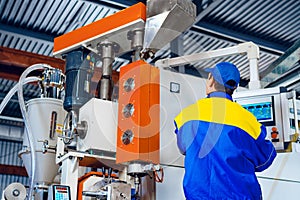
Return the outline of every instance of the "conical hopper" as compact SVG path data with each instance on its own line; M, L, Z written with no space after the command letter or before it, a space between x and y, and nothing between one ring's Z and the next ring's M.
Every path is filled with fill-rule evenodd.
M196 7L191 1L185 0L147 0L147 18L145 27L144 48L156 49L158 50L162 48L167 44L189 28L195 22L196 16Z
M31 126L36 153L35 151L36 158L35 167L35 175L34 182L39 185L48 185L52 183L57 173L59 167L60 166L56 165L55 158L56 155L54 151L49 150L44 153L43 150L43 141L47 140L49 146L55 147L57 140L57 134L62 130L62 126L65 115L65 111L63 109L62 101L57 99L47 98L39 98L28 101L27 105L28 115L28 119ZM27 172L30 178L31 176L31 154L28 140L27 135L25 132L23 142L23 150L19 152L19 155L22 159Z

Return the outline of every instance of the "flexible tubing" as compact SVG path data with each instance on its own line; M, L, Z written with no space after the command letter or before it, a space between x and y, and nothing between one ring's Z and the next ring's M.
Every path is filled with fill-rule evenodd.
M24 99L23 94L23 84L19 84L24 82L27 75L31 72L35 70L40 70L49 68L51 69L52 67L46 64L36 64L27 68L22 74L19 79L18 90L18 97L20 108L24 121L25 126L30 148L31 154L31 170L30 185L28 195L28 200L31 200L33 196L34 184L35 173L36 163L35 149L33 135L31 131L31 126L29 122Z
M17 92L19 85L18 87L19 83L19 81L9 92L4 98L1 103L0 106L0 115L4 109L5 108L7 104L15 93ZM38 77L27 77L23 83L22 84L24 85L31 82L36 82L42 79Z

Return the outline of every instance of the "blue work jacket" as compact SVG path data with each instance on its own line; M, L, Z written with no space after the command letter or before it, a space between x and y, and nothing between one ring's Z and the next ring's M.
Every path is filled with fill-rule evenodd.
M256 176L255 172L263 171L270 166L276 156L276 152L271 142L266 139L266 130L264 126L258 122L252 114L238 104L232 101L231 96L221 92L215 92L208 95L208 98L202 99L184 109L175 119L175 132L177 135L177 144L182 154L185 154L185 173L183 183L184 192L187 200L258 200L262 198L261 189Z

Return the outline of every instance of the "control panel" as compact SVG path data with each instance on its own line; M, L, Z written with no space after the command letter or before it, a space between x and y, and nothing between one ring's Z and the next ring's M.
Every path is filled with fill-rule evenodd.
M286 150L292 140L291 139L295 132L291 132L290 121L290 110L289 101L293 100L289 92L284 88L277 87L275 88L270 88L255 90L256 91L249 90L237 92L234 94L233 99L243 107L250 112L256 117L258 121L266 127L267 133L266 137L272 141L274 146L276 150Z
M61 185L51 185L49 190L48 199L49 200L71 200L70 192L70 188L69 186Z

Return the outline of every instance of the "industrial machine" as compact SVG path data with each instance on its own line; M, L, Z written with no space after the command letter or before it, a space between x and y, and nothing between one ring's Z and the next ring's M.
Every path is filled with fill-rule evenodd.
M268 137L273 143L277 151L283 151L289 148L289 145L291 145L291 141L295 140L295 133L298 133L299 127L294 125L298 123L298 117L297 113L290 113L294 110L297 110L296 101L296 96L295 92L287 92L285 88L278 87L276 88L272 88L256 90L255 92L251 91L247 91L239 92L234 95L234 99L246 109L252 113L262 124L266 126Z
M101 20L56 38L54 42L54 56L66 58L66 92L64 104L64 108L67 112L63 127L63 135L58 139L56 163L62 166L61 184L70 186L71 199L87 199L91 198L110 199L128 199L132 197L138 199L155 199L155 180L161 183L163 174L162 164L172 165L181 156L167 156L162 153L161 145L168 152L178 152L173 138L173 145L169 145L168 137L174 136L171 128L161 123L170 123L165 121L167 112L163 112L160 99L165 98L161 91L161 78L162 74L159 69L142 60L153 56L156 50L161 48L175 38L194 23L196 12L194 4L189 1L178 1L174 0L163 3L159 0L147 1L147 9L144 4L140 3ZM127 52L132 52L132 62L120 69L118 103L112 100L112 65L114 58ZM81 175L80 167L89 167L101 169L101 175L92 175L93 179L100 179L95 184L102 185L88 191L88 183L84 184L77 182ZM95 99L90 94L91 79L98 60L101 64L101 78L98 84L98 95ZM114 170L118 170L118 175L113 179L110 173ZM184 23L173 23L180 18ZM173 83L171 87L178 87L178 83ZM77 192L78 186L82 187L81 192ZM175 88L175 92L179 94L180 90ZM181 158L180 167L184 166Z
M28 192L28 196L33 195L33 190L35 190L35 199L43 199L45 195L47 195L48 186L53 183L55 178L58 173L58 166L54 164L56 155L55 151L56 149L57 136L62 134L62 128L65 112L62 107L63 100L61 100L64 89L65 77L61 70L55 69L48 65L44 64L36 64L26 69L21 76L18 83L14 87L7 95L1 103L1 112L6 104L16 91L18 95L20 106L26 127L23 142L23 147L19 154L22 159L27 172L30 177L30 186L32 190ZM4 192L2 199L25 199L27 191L26 191L25 187L18 183L11 183ZM41 94L39 98L29 100L26 105L23 96L23 85L30 82L38 82L41 90ZM41 77L26 77L29 73L36 70L42 70Z
M290 116L292 111L287 105L293 105L293 112L297 110L295 100L295 95L286 92L280 88L260 89L260 84L257 65L259 57L259 48L250 42L223 49L175 58L158 60L153 66L146 62L148 58L153 57L156 51L168 43L192 25L196 16L195 7L191 1L186 0L148 0L147 7L140 3L98 21L56 38L54 42L54 55L66 60L65 75L49 67L41 66L44 71L42 76L39 80L42 92L41 98L29 100L23 112L26 128L26 136L24 140L24 149L19 153L32 180L27 193L28 199L73 199L106 199L111 200L128 199L184 199L181 182L184 174L184 158L177 148L173 122L174 117L185 107L205 96L205 79L169 71L171 67L201 60L237 54L246 54L249 60L250 76L249 91L240 91L235 94L236 101L252 112L263 123L268 126L268 130L277 150L285 150L287 145L292 143L294 132L289 125L291 119L297 120L293 124L298 124L297 114ZM132 62L120 69L117 88L114 87L112 65L115 58L127 52L132 52ZM24 188L19 185L9 186L2 199L9 199L6 195L21 195L24 200ZM23 81L29 72L25 72L20 79L18 94L21 98ZM101 73L100 80L95 80L95 71L100 69ZM118 94L113 92L118 88ZM180 18L181 23L176 23ZM294 126L297 132L298 126Z

